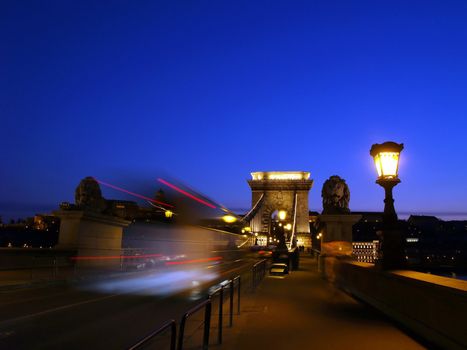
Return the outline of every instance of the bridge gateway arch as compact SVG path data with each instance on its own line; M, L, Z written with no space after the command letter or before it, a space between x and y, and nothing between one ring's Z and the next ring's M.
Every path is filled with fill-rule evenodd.
M272 227L274 223L272 217L276 211L285 211L286 215L286 222L290 224L288 232L288 237L291 246L295 242L300 246L311 247L311 243L309 219L308 195L314 181L310 179L310 173L303 171L270 171L268 172L251 172L252 178L247 181L252 191L252 209L244 216L244 221L249 223L252 232L257 236L258 245L266 245L271 235Z

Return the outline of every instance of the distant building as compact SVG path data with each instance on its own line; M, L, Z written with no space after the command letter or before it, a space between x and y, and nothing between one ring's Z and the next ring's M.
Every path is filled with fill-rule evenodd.
M36 214L33 219L32 226L34 229L44 231L52 227L53 226L59 226L59 219L56 217L52 215L42 214Z
M432 216L427 216L411 215L407 221L406 242L407 258L420 268L429 270L434 269L446 269L467 271L467 221L444 221Z
M354 259L360 262L374 263L376 262L378 254L379 242L380 241L376 240L372 242L352 242L352 255Z
M372 242L379 239L379 238L376 232L382 230L383 212L352 212L352 214L361 215L360 221L355 224L352 229L353 239L354 242Z

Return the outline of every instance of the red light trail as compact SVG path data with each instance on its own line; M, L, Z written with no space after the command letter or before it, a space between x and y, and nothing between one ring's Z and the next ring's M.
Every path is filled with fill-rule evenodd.
M100 260L121 259L130 259L145 258L156 257L160 257L163 255L159 254L144 254L146 255L141 255L119 256L121 255L115 256L77 256L69 258L72 260Z
M186 264L199 263L213 261L218 261L222 259L222 257L218 256L219 257L206 258L189 260L181 261L166 262L165 265L181 265Z
M162 202L158 201L154 199L138 194L124 189L108 183L106 183L95 178L94 178L98 183L116 190L132 195L139 198L147 200L154 203L159 204L164 206L173 208L175 206Z
M170 183L160 178L159 177L158 181L175 190L180 193L185 195L194 200L202 204L214 209L217 207L189 193Z

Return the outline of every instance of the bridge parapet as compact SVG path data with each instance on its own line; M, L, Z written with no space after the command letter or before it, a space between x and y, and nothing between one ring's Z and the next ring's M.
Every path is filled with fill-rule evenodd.
M111 256L120 255L122 251L122 244L123 228L128 226L131 222L118 218L89 211L77 210L60 210L53 213L61 219L59 241L56 247L60 249L70 249L77 250L78 256L89 256L106 255ZM80 261L80 264L90 266L92 265L112 267L119 267L120 260L110 259L103 259L101 260Z
M322 273L328 280L334 283L340 288L373 306L410 329L424 338L442 348L457 349L467 349L467 334L465 330L465 323L467 312L467 281L459 280L412 271L401 270L393 271L381 271L375 268L373 264L357 262L337 257L321 257L321 264Z

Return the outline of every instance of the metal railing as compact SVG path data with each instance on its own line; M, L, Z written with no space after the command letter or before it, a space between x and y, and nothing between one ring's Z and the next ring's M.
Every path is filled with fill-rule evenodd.
M229 327L233 326L234 303L235 289L235 282L237 282L237 314L240 314L241 288L241 276L239 275L232 279L228 280L226 284L221 284L221 286L209 294L208 298L212 299L217 295L219 295L218 321L218 344L222 344L223 328L223 318L224 290L227 284L229 287Z
M265 277L266 273L266 267L267 261L268 260L264 259L255 264L253 267L252 272L253 276L252 277L252 289L255 290L256 288L264 277Z
M223 307L224 297L223 299L224 293L224 285L220 285L222 286L220 287L210 294L208 297L210 299L216 295L218 294L219 296L218 321L218 344L222 344L222 340L223 320Z
M237 281L237 314L240 315L241 296L241 276L237 276L232 280L234 284L236 279Z
M176 345L176 324L174 320L171 320L155 331L139 341L127 350L134 350L139 349L142 345L146 344L153 338L163 332L170 327L171 329L171 337L170 350L183 350L185 334L186 324L189 317L203 308L205 309L204 320L203 340L202 349L207 350L209 346L209 339L211 327L212 300L215 296L219 295L218 324L218 329L217 340L218 344L222 344L223 330L223 321L224 288L228 285L230 290L229 295L229 327L233 326L234 303L235 295L235 283L237 288L237 315L240 315L241 303L241 288L242 284L240 274L229 280L214 291L208 295L207 299L186 312L181 319L178 336L178 340ZM266 268L267 260L261 260L254 265L252 269L252 284L255 289L266 274Z
M171 329L171 333L170 350L175 350L176 346L176 324L174 320L170 320L160 327L160 328L153 332L149 334L131 347L127 350L136 350L141 348L142 347L155 337L162 333L169 328Z
M182 318L180 325L179 337L178 342L178 350L183 350L184 335L186 323L187 319L193 314L203 308L205 309L204 323L203 344L203 350L207 350L209 346L210 321L211 317L211 310L212 306L210 297L208 299L194 307L185 313Z

